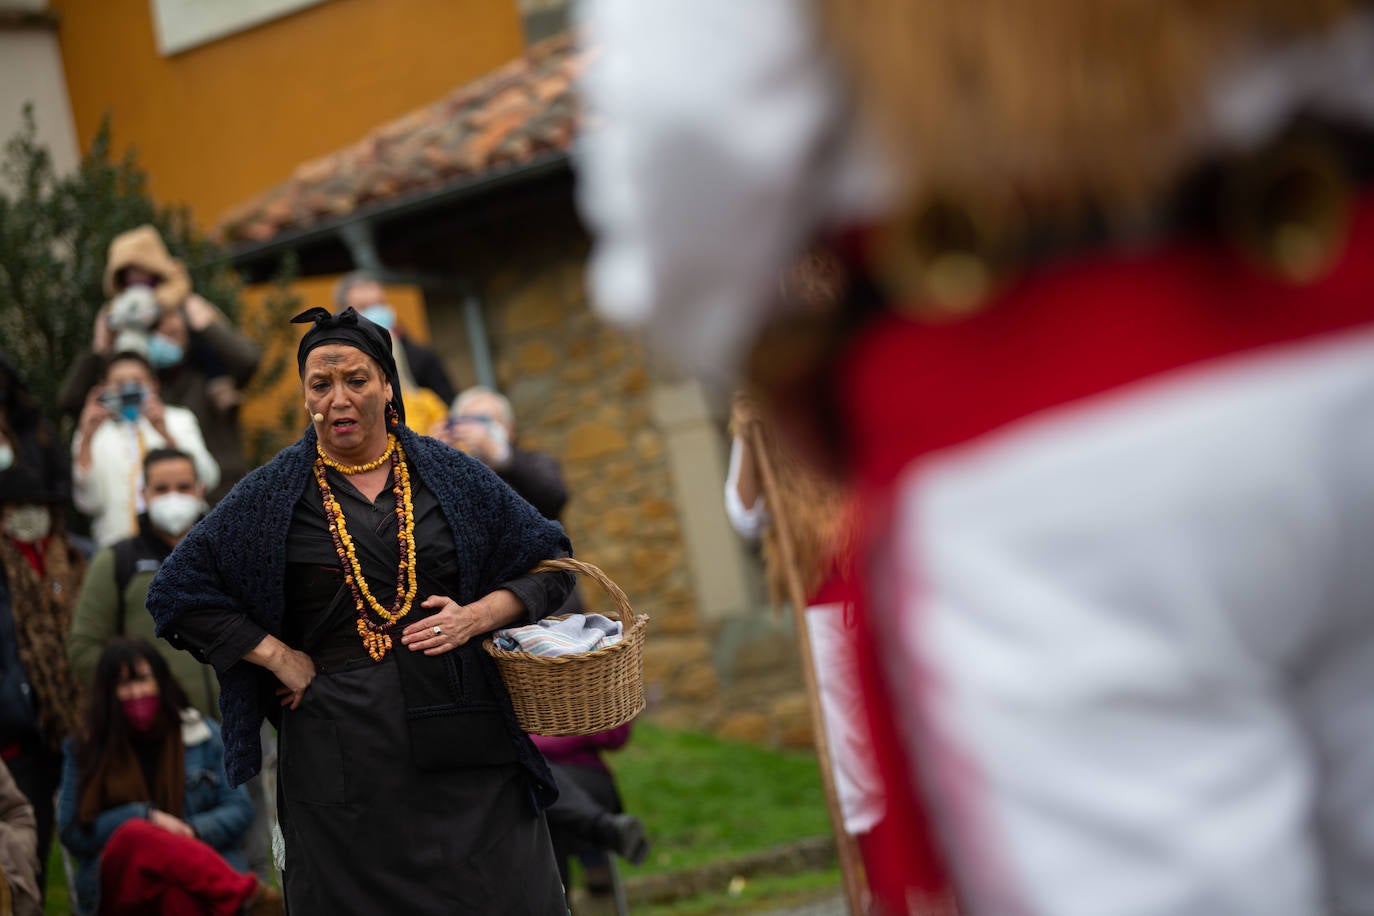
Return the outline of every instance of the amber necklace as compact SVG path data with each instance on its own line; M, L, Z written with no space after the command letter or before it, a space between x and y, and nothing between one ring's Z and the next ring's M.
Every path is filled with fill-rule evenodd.
M388 461L399 447L399 443L393 434L388 434L388 442L386 450L375 460L359 465L346 465L338 462L328 456L323 449L322 445L317 440L317 454L320 461L326 466L348 476L364 473L376 469Z
M358 618L357 629L370 656L379 662L392 647L391 637L386 631L387 625L396 623L408 614L417 591L413 508L411 483L403 449L394 435L388 435L388 449L378 460L359 466L340 465L327 457L320 448L314 468L334 546L345 568L344 575L353 597ZM383 607L371 593L359 563L353 541L347 530L343 511L328 482L325 468L333 468L347 475L365 472L380 467L388 458L392 465L392 482L401 548L397 574L396 592L390 607ZM368 613L369 607L381 621L374 619Z

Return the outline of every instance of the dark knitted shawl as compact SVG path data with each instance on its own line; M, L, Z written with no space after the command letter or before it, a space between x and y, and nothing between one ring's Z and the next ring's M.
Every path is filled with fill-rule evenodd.
M174 630L180 615L192 609L243 612L280 639L284 608L287 533L294 503L300 498L316 456L316 435L312 426L301 439L243 479L177 546L151 583L146 600L160 638ZM435 440L418 436L402 425L398 434L415 475L436 497L453 533L460 560L460 593L449 596L463 605L475 601L505 582L527 573L537 562L571 549L560 525L545 519L480 461ZM239 662L220 675L226 767L229 783L238 786L257 773L261 764L260 726L265 714L259 697L272 697L272 690L258 688L273 679L269 671L247 662ZM504 700L507 728L518 758L533 777L536 801L545 806L556 797L553 780L541 755L518 725L494 663L482 653L488 677Z

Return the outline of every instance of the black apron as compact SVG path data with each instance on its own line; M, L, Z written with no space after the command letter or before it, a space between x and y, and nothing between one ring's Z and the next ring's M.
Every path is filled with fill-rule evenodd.
M379 663L368 660L357 632L347 633L354 616L352 597L334 569L291 563L288 614L305 650L332 660L310 685L299 708L282 712L279 764L280 819L286 845L285 894L291 916L413 914L566 914L567 908L545 819L533 803L526 772L516 761L475 645L430 658L401 646L400 629L432 612L419 604L429 593L455 594L456 560L441 563L421 552L420 587L411 611L393 634L393 650ZM365 575L378 601L388 602L394 589L397 547L394 513L362 511L335 486Z

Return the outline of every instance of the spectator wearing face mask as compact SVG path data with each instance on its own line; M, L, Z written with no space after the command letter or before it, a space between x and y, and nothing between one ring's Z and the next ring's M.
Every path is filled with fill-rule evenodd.
M231 787L225 773L223 736L218 725L195 711L160 654L144 639L118 638L111 641L98 660L83 726L66 745L59 818L63 843L76 863L74 911L82 916L98 913L204 914L211 916L282 914L281 894L246 871L242 843L252 818L252 806L243 787Z
M515 439L515 422L510 401L498 392L479 384L468 388L455 398L448 417L430 428L430 435L477 458L489 467L518 494L547 519L557 522L568 500L568 494L557 459L548 453L520 448ZM574 590L557 613L575 613L583 610L579 591Z
M93 331L92 349L76 361L59 394L59 407L73 416L83 409L87 392L99 382L106 361L117 352L132 350L147 359L157 377L163 402L190 410L197 417L206 445L221 470L218 480L207 488L209 500L216 501L248 471L239 419L240 392L256 371L261 355L260 347L233 326L213 304L191 291L190 280L181 262L171 257L154 227L143 226L117 236L111 244L105 272L105 292L112 300L98 312Z
M99 547L109 546L139 532L138 515L145 510L143 470L144 457L154 449L173 447L192 457L199 481L210 491L220 482L220 468L206 447L196 415L188 409L165 405L159 394L159 384L148 361L134 353L120 353L109 362L103 383L90 391L73 440L73 499L78 510L92 517L92 535Z
M384 288L374 275L364 271L356 271L341 278L336 288L335 297L338 308L352 307L365 317L387 329L401 345L398 363L404 360L416 387L431 390L446 406L454 398L456 391L441 361L435 351L412 339L399 324L394 309L387 303ZM412 398L406 397L407 411L413 413Z
M71 610L84 570L84 557L65 539L60 508L53 493L45 490L40 471L25 462L0 472L0 756L35 811L40 869L38 887L43 887L42 873L53 831L53 797L61 775L61 742L74 725L79 691L68 664L66 640L70 625Z
M557 460L551 454L520 448L515 441L515 423L509 399L486 386L474 386L464 390L456 399L446 421L431 428L430 435L481 460L547 519L557 520L568 500L568 495Z
M218 682L211 667L200 662L190 653L179 651L155 636L153 621L145 606L148 586L166 558L208 509L204 485L199 479L195 460L188 454L173 448L152 449L143 459L143 511L138 517L138 533L97 552L91 561L77 601L68 646L73 671L83 684L91 684L102 652L113 638L133 637L147 640L163 657L194 708L205 717L219 720ZM270 868L270 799L266 797L260 776L247 783L256 816L244 840L248 864L259 875L267 878Z
M207 717L218 718L218 693L213 672L188 653L176 650L155 637L152 619L144 607L148 586L161 564L207 509L204 484L199 480L195 462L189 454L169 447L149 451L143 461L143 512L139 514L137 533L97 552L90 562L76 605L68 647L73 670L81 681L89 684L104 646L115 636L143 637L159 649L193 706Z

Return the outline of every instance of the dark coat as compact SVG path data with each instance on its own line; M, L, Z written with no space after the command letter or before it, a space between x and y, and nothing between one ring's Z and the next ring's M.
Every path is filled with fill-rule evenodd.
M455 396L455 390L439 357L432 349L410 339L404 335L399 336L411 374L418 386L430 389L447 405L451 404Z
M568 494L557 459L547 453L522 449L513 445L509 462L497 471L497 475L546 518L557 522L568 500ZM579 590L574 588L565 601L554 613L561 614L584 613L585 609Z
M498 475L520 495L534 506L546 518L557 521L568 499L568 494L556 459L547 453L522 449L512 445L510 459L506 466L497 471Z
M248 475L180 543L149 586L147 603L160 637L174 639L177 619L190 609L243 613L276 637L282 637L285 596L286 542L293 506L302 493L315 460L317 438L312 426L300 440ZM479 461L432 439L418 436L402 425L399 436L417 479L434 493L453 533L463 574L461 593L450 596L461 604L471 603L505 582L525 574L541 560L572 552L561 526L542 517ZM220 674L226 767L231 784L239 785L257 773L261 765L260 726L272 696L270 672L247 662L239 662ZM557 796L545 762L516 721L508 697L501 690L508 732L518 760L534 778L535 798L543 805ZM495 666L483 653L484 664Z

